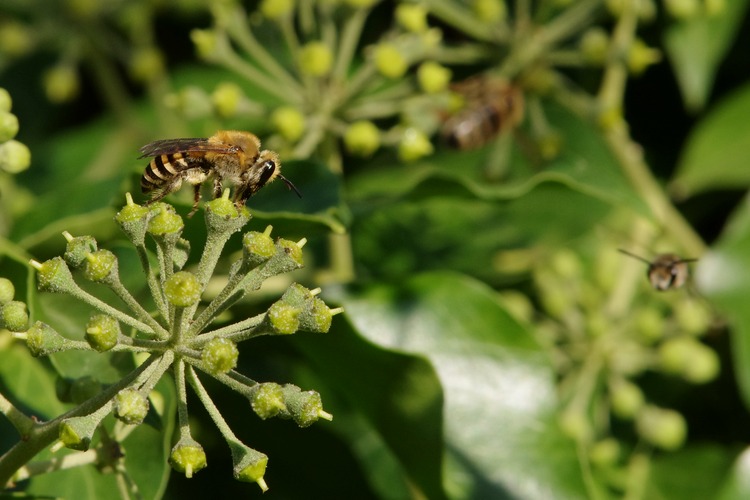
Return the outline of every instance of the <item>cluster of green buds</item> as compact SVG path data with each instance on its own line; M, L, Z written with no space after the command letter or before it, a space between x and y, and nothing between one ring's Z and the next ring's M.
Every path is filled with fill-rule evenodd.
M31 155L27 146L14 139L19 129L19 125L18 118L11 112L12 104L12 100L10 95L5 88L0 87L0 171L15 174L24 171L29 167L31 159Z
M187 267L189 242L182 238L183 220L169 204L137 205L128 194L127 203L114 218L138 253L151 297L136 299L121 282L117 255L99 247L94 237L63 234L68 242L64 256L31 264L37 269L39 290L70 295L95 309L80 339L65 338L50 325L38 320L29 327L24 305L13 301L13 288L4 280L0 280L0 300L3 326L25 340L34 357L71 349L104 352L132 352L141 363L118 383L104 387L88 377L60 386L59 392L67 400L81 402L86 411L74 412L59 423L59 440L65 447L87 451L104 418L111 414L126 425L140 425L150 409L149 397L157 382L171 369L178 394L179 437L168 462L188 477L206 466L206 456L200 444L191 436L186 389L190 385L229 445L234 461L234 475L238 480L256 482L264 491L267 487L263 477L268 457L242 443L232 432L200 380L199 372L220 381L250 400L248 408L264 419L276 416L293 420L302 428L322 418L329 420L333 417L323 410L318 392L300 390L297 386L257 382L236 371L240 342L263 335L288 335L298 331L327 332L338 309L329 309L315 291L294 283L266 312L217 328L214 320L245 295L258 289L266 279L301 268L304 239L298 242L272 237L270 225L264 232L249 231L242 236L242 254L232 263L224 288L204 304L201 299L227 241L248 223L250 216L246 208L238 210L225 191L223 196L205 204L206 240L199 262ZM122 301L119 308L95 296L79 285L73 275L108 288ZM158 272L152 265L158 261Z
M394 148L403 160L417 159L434 151L429 138L440 119L434 108L425 114L425 99L433 100L447 89L452 73L438 61L443 47L441 30L427 24L428 10L424 4L404 3L397 5L394 20L378 41L366 41L366 24L378 0L348 0L312 3L271 0L261 2L255 12L247 13L237 2L212 3L213 27L193 31L191 35L199 56L204 60L226 67L247 85L224 81L211 91L188 87L171 97L170 102L190 117L212 115L225 119L237 117L273 126L266 144L288 157L306 158L340 140L350 154L367 158L382 147ZM249 90L268 96L267 105L254 101L245 93ZM328 164L340 169L341 159L333 158ZM271 47L279 47L286 53L277 53Z
M615 251L611 246L603 245L593 253L586 251L586 258L570 249L559 249L533 271L542 311L535 315L533 306L515 294L510 299L519 318L533 325L533 330L540 333L540 340L551 352L560 380L561 397L564 403L560 416L562 429L590 450L592 463L610 467L620 458L619 441L612 436L609 415L623 422L632 422L634 431L645 443L662 450L674 450L682 446L687 436L687 422L681 413L649 401L635 379L647 372L660 374L667 380L676 378L692 384L706 384L719 375L720 363L717 353L699 339L710 330L712 318L708 305L685 288L663 291L653 290L647 278L647 264Z

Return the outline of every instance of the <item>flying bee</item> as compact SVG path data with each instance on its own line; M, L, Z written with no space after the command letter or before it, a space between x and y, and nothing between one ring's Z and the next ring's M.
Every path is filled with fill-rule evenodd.
M300 193L294 185L280 173L281 167L277 153L267 150L260 150L260 141L255 135L244 131L232 131L222 130L208 138L185 138L158 140L150 143L140 148L141 158L152 157L141 178L141 189L144 194L154 193L148 203L153 203L178 190L184 181L194 186L194 203L189 217L195 213L201 196L200 191L202 184L213 176L213 193L215 198L221 197L223 182L226 181L236 186L233 200L238 208L242 207L248 198L277 177L283 180L287 187L301 197Z
M682 287L687 281L689 273L688 263L696 261L698 259L684 259L674 254L661 254L651 261L623 249L617 249L622 253L642 261L648 264L647 272L647 276L652 287L659 291L663 291Z
M444 121L441 130L441 135L448 145L456 149L465 150L475 149L484 146L501 133L512 129L522 121L524 113L524 97L519 87L502 78L478 75L456 83L451 86L451 90L463 98L464 106Z

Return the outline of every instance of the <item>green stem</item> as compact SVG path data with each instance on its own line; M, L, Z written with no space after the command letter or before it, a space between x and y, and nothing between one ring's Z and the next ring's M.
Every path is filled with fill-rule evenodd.
M253 330L265 320L266 312L252 317L226 326L212 331L200 334L191 341L190 346L195 349L199 349L209 341L217 337L226 337L236 342L252 337ZM252 334L245 338L248 333Z
M442 21L473 38L480 41L489 42L498 42L507 41L510 36L510 32L507 26L494 26L489 23L485 23L480 21L466 9L457 2L449 0L426 0L425 2L430 12Z
M163 289L159 284L148 259L148 253L144 244L135 245L137 252L143 271L147 278L147 283L152 296L159 312L162 318L167 318L168 311L163 293Z
M124 286L118 278L107 284L110 286L110 287L131 310L134 313L138 316L153 329L157 337L161 339L165 339L169 337L169 332L141 306Z
M19 410L0 392L0 411L11 423L22 438L22 439L30 432L34 425L34 420L29 417Z
M126 324L144 333L156 335L150 326L142 322L113 307L99 299L89 294L75 284L66 292L70 295L79 300L88 304L102 312L115 318L122 323Z
M260 88L281 101L295 105L302 105L302 98L301 94L289 92L289 89L279 84L272 78L257 69L233 52L225 51L219 61L228 69L244 77Z
M177 403L179 432L181 439L192 439L190 431L186 389L185 376L185 361L179 356L174 363L174 376L178 399Z
M346 78L346 74L352 62L362 31L365 22L370 12L370 9L362 8L355 11L346 21L343 28L335 63L332 73L334 80L338 82L343 82Z
M236 442L240 442L227 423L203 386L197 376L192 366L187 366L187 372L188 380L220 432L228 443Z

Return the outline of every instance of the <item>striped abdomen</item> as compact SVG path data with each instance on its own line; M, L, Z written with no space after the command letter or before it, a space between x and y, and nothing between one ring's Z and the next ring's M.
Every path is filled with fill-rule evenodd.
M183 153L177 152L176 153L164 154L154 157L146 168L141 178L141 188L143 193L147 193L152 191L181 181L189 167L188 163Z

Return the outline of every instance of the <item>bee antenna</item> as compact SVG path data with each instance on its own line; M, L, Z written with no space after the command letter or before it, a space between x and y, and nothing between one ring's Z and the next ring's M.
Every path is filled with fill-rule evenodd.
M624 254L642 261L648 264L651 264L651 262L643 257L640 256L630 252L624 249L618 248L619 252Z
M285 183L289 190L293 190L298 196L299 198L303 198L301 193L296 187L293 183L283 176L283 175L279 174L279 176L284 183Z

